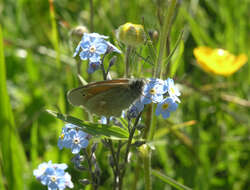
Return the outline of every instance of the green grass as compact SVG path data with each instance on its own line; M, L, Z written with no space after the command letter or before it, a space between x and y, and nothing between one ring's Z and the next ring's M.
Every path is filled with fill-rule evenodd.
M204 45L216 48L224 48L235 54L245 53L250 58L250 48L249 37L250 25L249 0L236 1L232 0L205 1L183 0L176 8L170 34L170 51L177 48L170 60L170 71L163 69L163 78L173 77L180 87L182 93L181 102L177 111L167 120L157 117L155 123L156 128L154 140L149 143L156 148L152 151L151 164L153 169L152 176L152 189L183 189L187 188L207 190L212 189L218 190L225 189L230 190L249 189L250 183L249 171L250 167L250 121L249 117L250 113L249 105L250 97L250 67L249 62L229 78L210 75L195 66L193 50L197 46ZM64 123L46 112L47 109L77 117L85 122L89 115L81 109L72 107L67 101L66 96L68 90L78 86L78 82L72 49L69 45L69 31L77 25L83 24L90 28L90 9L89 1L71 0L54 1L54 13L50 8L49 1L13 0L0 0L0 189L45 189L35 178L32 174L33 170L43 161L64 162L71 166L69 168L76 190L83 186L77 185L78 179L88 178L87 172L81 173L75 170L70 162L72 155L68 150L59 151L57 147L57 140ZM112 43L116 44L115 31L120 25L129 22L144 24L147 29L154 29L160 32L161 26L159 19L163 17L166 6L165 1L111 1L105 0L101 1L93 0L94 9L93 28L95 32L109 36ZM124 179L124 189L145 189L142 159L136 148L132 148L131 162ZM101 168L101 189L110 189L113 182L112 171L108 161L109 150L100 144L96 152L96 156ZM134 75L146 78L151 77L152 65L135 56L133 65ZM123 55L118 55L117 63L112 69L115 79L124 75ZM86 73L87 65L83 63L82 68L83 78L88 81L95 81L102 80L101 71L97 71L91 76ZM152 53L152 49L146 45L136 50L145 58ZM152 45L159 51L159 40ZM142 122L146 123L146 117L147 109L144 114ZM143 71L138 73L135 68L139 68ZM181 30L184 34L180 40ZM121 45L122 50L125 51L125 47ZM167 55L162 59L167 61ZM188 121L195 121L189 125ZM240 98L241 102L234 100Z

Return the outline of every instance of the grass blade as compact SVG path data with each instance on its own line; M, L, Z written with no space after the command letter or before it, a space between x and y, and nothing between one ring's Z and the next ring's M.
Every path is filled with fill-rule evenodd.
M156 170L152 170L152 174L164 182L174 187L179 190L192 190L192 189L186 186L179 183L173 179L167 176Z

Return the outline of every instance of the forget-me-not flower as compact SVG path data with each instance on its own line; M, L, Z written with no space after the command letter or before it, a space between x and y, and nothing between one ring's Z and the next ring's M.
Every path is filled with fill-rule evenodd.
M97 62L90 62L89 65L88 69L88 73L91 74L95 71L99 69L101 65L100 66L101 62L99 61Z
M63 171L67 168L67 165L65 164L52 164L51 160L47 163L43 163L38 166L38 169L37 169L33 171L33 175L44 185L46 185L48 186L48 190L58 190L56 189L62 190L66 188L66 187L73 188L73 184L71 180L71 176L67 172Z
M165 81L165 82L168 88L168 92L169 96L173 98L175 102L176 100L179 104L180 103L180 99L177 97L181 95L181 94L177 87L175 86L174 81L173 79L169 78Z
M174 102L174 101L171 97L167 97L169 98L166 98L161 102L157 105L156 111L156 115L159 116L161 114L163 115L161 116L165 119L169 117L170 117L170 112L175 111L177 109L178 105L178 104Z
M105 54L108 51L113 51L119 53L121 53L121 51L109 42L105 40L105 39L109 38L107 36L101 35L97 33L84 33L82 39L78 45L73 56L75 57L78 53L82 60L88 60L91 62L99 62L101 59L101 55Z
M69 135L69 131L72 130L76 130L78 127L75 125L71 124L67 124L62 128L62 132L60 136L59 137L58 144L57 144L60 150L61 149L65 147L66 148L70 148L68 143L69 137L70 139Z
M159 79L150 79L148 83L145 85L143 93L141 100L142 103L144 104L148 104L152 102L155 103L161 102L163 99L163 94L166 93L167 90L166 85L163 80Z
M95 33L93 34L84 33L82 39L77 47L75 52L74 55L75 57L80 51L80 58L83 60L88 60L91 62L96 62L100 61L101 57L99 56L105 53L106 53L108 46L107 42L105 40Z
M70 130L68 135L69 135L67 139L66 146L67 147L71 148L72 153L74 154L78 154L82 148L86 148L87 147L89 142L87 138L88 136L88 134L80 130L76 131L78 130Z

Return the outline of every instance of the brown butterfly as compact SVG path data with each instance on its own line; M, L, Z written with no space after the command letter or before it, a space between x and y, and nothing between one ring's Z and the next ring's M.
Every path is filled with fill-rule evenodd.
M144 79L117 79L115 80L111 80L95 82L89 84L72 90L68 92L67 96L68 100L72 105L77 106L82 106L86 109L92 113L97 115L111 117L109 116L114 116L119 117L124 109L128 108L131 104L141 97L145 83Z

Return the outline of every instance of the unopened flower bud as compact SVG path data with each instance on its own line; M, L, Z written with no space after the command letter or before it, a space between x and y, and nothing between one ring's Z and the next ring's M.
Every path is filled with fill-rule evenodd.
M90 183L88 179L82 179L78 181L83 185L87 185L90 184Z
M114 160L112 156L110 154L108 158L109 158L109 163L111 166L113 168L115 164L114 165Z
M145 127L146 126L142 124L138 124L136 127L137 130L143 130Z
M109 63L109 67L112 67L115 63L117 59L117 56L113 56Z
M143 157L147 157L150 153L149 148L147 144L143 144L143 145L139 147L139 151L141 156Z
M98 164L95 164L95 169L94 174L95 172L96 176L100 176L101 174L101 170Z
M158 39L159 39L159 35L157 30L149 30L148 35L149 33L150 38L153 43L157 43Z
M117 39L124 43L124 44L135 47L143 44L146 38L145 31L143 26L138 24L127 23L125 24L120 26L116 32Z
M97 143L94 143L91 148L91 152L94 153L96 151L97 147Z
M70 39L74 50L76 48L78 44L81 40L84 33L88 33L89 32L87 28L84 26L78 26L74 28L73 28L70 33Z
M134 145L132 146L138 147L143 146L141 145L145 144L145 141L137 141L131 145Z

